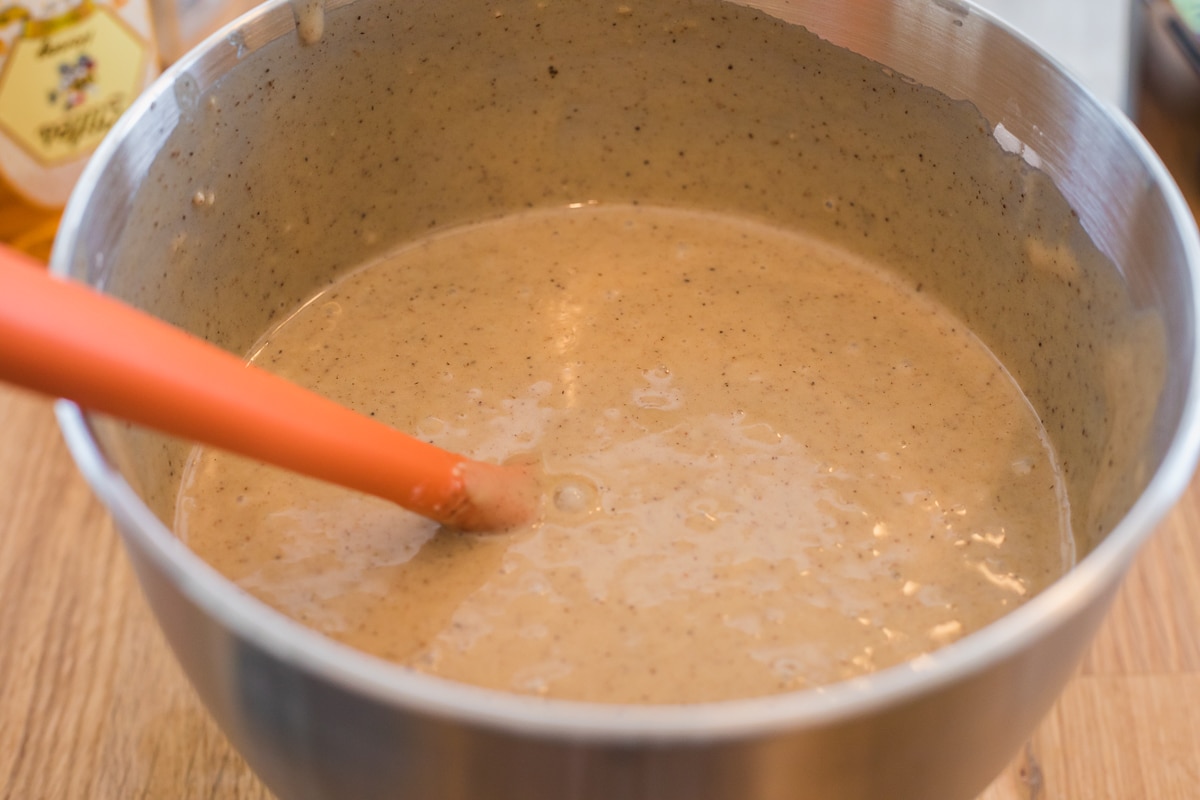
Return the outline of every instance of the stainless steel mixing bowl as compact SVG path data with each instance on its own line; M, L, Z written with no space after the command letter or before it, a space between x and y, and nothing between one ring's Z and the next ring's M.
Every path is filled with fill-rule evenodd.
M1117 264L1135 306L1157 314L1166 335L1166 372L1139 463L1126 465L1139 490L1077 566L1048 590L986 629L916 663L820 690L721 704L672 707L632 707L550 702L455 685L355 653L293 623L237 590L193 556L161 520L170 502L157 494L153 465L178 464L175 444L113 426L65 403L58 410L65 436L81 468L117 521L150 605L202 700L250 765L280 798L435 798L745 800L816 798L970 798L1004 767L1071 675L1137 550L1189 482L1200 441L1197 413L1196 288L1200 249L1191 215L1166 172L1132 125L1016 34L985 13L955 0L859 0L852 5L814 0L766 1L760 7L955 98L968 100L1056 182L1101 250ZM158 285L158 253L119 258L121 236L142 224L138 210L156 159L188 156L163 150L175 129L205 119L204 94L231 72L255 64L273 43L294 37L294 11L284 2L273 0L182 59L130 111L96 155L68 207L52 261L54 271L110 289ZM215 121L204 158L236 172L266 140L240 140ZM183 309L174 320L233 347L246 339ZM375 0L334 0L328 10L331 31ZM338 70L383 69L373 62L337 65ZM392 9L433 7L418 0L397 0ZM197 184L196 209L212 201ZM224 275L207 283L234 282L252 277ZM285 270L278 258L261 269Z

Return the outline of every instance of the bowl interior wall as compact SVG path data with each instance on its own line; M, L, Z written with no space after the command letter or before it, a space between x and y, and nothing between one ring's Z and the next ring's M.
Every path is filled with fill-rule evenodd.
M770 10L886 63L850 54L768 14L725 3L668 0L628 11L605 2L522 4L502 12L462 0L404 3L362 0L331 9L321 43L303 47L291 31L286 5L275 7L183 68L120 144L80 213L79 246L68 256L78 276L232 351L244 353L263 332L336 276L428 231L528 208L584 203L634 202L727 211L807 230L884 262L955 310L1008 367L1041 417L1064 465L1080 552L1088 551L1125 514L1160 462L1177 427L1189 375L1172 373L1166 365L1191 356L1192 324L1185 271L1159 268L1182 261L1182 246L1158 191L1100 107L1072 96L1069 82L1026 54L1012 37L956 3L866 3L850 12L828 3L768 4ZM104 449L164 522L171 523L175 485L187 446L157 435L95 420ZM1000 120L1037 153L1004 153L993 134Z

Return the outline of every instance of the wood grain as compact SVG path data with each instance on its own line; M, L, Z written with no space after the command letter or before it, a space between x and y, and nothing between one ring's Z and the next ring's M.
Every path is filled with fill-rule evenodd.
M192 693L147 610L108 517L76 471L60 439L49 401L0 387L0 796L6 800L170 798L265 798L269 797L216 729Z

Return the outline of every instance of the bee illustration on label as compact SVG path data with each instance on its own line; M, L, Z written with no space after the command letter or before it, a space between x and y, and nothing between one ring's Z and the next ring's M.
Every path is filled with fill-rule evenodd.
M82 52L75 61L61 62L58 67L60 78L59 85L48 93L50 105L60 105L65 110L70 110L86 102L96 87L96 60L90 55Z

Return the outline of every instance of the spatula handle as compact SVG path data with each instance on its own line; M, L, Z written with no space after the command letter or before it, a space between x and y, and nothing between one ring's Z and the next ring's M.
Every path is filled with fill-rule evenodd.
M381 497L440 522L464 529L506 528L528 514L527 487L514 487L524 499L508 496L509 470L468 460L407 435L243 361L232 354L79 283L58 278L24 255L0 246L0 379L49 395L71 399L81 406ZM477 508L486 495L488 508Z

